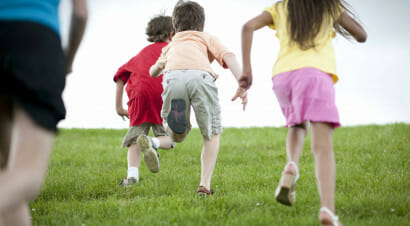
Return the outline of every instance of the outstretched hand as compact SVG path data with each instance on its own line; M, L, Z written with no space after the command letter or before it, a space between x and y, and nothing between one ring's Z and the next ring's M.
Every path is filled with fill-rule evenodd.
M238 88L234 96L234 97L230 100L235 101L238 97L242 99L243 110L245 110L246 106L248 102L247 96L247 92L245 88L239 87Z

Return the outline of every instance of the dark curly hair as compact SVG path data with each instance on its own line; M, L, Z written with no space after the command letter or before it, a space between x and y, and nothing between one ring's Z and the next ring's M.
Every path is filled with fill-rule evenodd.
M191 1L179 1L176 5L173 12L173 22L175 29L179 32L191 30L200 31L202 31L204 26L205 18L205 13L203 7L198 4L198 3Z
M169 16L159 15L161 16L157 16L150 20L146 29L147 40L150 42L163 42L167 40L170 35L174 32L174 30L172 22L172 18Z

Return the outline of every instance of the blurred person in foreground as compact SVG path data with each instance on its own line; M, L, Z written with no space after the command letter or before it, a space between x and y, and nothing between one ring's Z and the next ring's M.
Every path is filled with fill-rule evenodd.
M31 216L28 203L37 196L44 181L53 144L57 129L57 123L65 117L66 112L62 97L66 76L70 72L75 55L84 34L88 13L86 0L72 0L73 9L72 13L68 44L66 50L62 49L59 25L58 10L59 0L1 0L0 5L0 144L0 225L31 225Z

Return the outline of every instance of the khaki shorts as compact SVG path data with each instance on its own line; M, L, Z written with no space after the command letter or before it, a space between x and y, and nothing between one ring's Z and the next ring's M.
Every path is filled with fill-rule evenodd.
M187 120L187 130L190 130L191 126L189 121L190 117L190 106L192 106L194 110L198 125L203 136L209 139L214 135L221 134L222 132L221 117L221 108L219 104L218 90L214 82L215 78L207 72L199 70L173 70L165 73L163 80L164 91L162 95L163 101L163 105L161 113L161 116L165 122L171 109L171 101L175 99L183 99L186 103L185 115Z
M136 144L136 141L139 135L143 134L147 136L151 128L152 128L155 137L162 136L168 136L163 126L159 124L147 123L143 123L137 126L133 126L129 128L128 132L124 138L121 147L124 147L122 148L128 147L132 144Z

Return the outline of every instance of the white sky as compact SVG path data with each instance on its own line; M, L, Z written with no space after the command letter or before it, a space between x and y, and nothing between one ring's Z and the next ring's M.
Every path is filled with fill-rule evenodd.
M410 123L410 28L410 16L408 12L410 0L351 0L349 2L366 27L369 36L366 44L358 44L340 37L334 39L338 70L340 80L336 85L336 103L339 109L342 125L380 124L398 122ZM154 0L150 1L130 0L89 0L89 20L87 30L73 67L73 73L68 77L64 97L67 110L67 118L58 125L64 128L128 128L128 121L124 121L115 113L115 84L112 79L117 69L147 45L145 30L147 22L154 16L162 12L171 15L176 0ZM218 87L224 127L283 126L285 121L272 90L271 73L279 48L274 31L267 27L255 32L252 53L252 60L254 83L249 93L249 105L244 113L239 101L234 102L230 101L237 87L236 83L229 70L222 69L217 63L212 64L214 69L220 76L216 83ZM205 8L206 16L205 31L215 35L236 54L241 63L240 34L242 25L248 20L262 12L264 8L275 2L271 0L196 0ZM66 43L71 4L69 0L62 0L60 7L63 43ZM196 127L195 119L191 118L191 123ZM125 94L124 103L125 108L127 99Z

